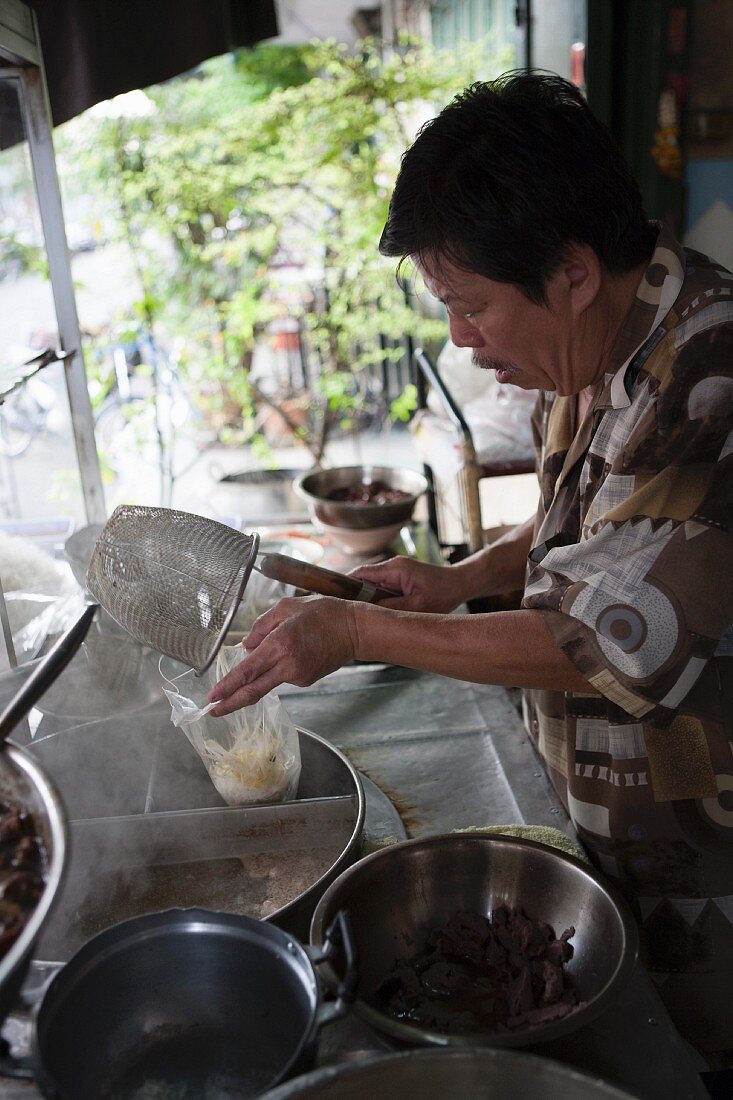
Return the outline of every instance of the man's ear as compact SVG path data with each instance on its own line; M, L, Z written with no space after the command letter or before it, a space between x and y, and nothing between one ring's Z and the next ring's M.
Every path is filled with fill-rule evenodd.
M570 243L559 268L565 291L569 296L569 305L574 316L579 317L592 305L600 292L602 280L601 262L592 248L586 244Z

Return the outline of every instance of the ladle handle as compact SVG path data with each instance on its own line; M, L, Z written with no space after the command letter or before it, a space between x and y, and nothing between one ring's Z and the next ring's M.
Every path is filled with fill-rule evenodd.
M352 577L280 554L273 553L260 555L257 564L259 572L271 579L316 593L343 599L374 602L393 597L398 593L370 584L371 583Z
M7 736L25 716L66 667L78 649L87 633L90 625L98 608L97 604L89 604L79 618L59 639L28 678L0 715L0 743L4 742Z

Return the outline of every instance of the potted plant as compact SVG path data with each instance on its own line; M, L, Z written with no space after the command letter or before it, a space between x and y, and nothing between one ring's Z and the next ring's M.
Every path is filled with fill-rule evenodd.
M414 309L376 248L400 158L419 122L478 73L497 71L502 62L480 43L471 51L443 54L409 41L386 55L378 42L364 42L357 52L330 41L301 47L264 46L204 64L196 72L145 92L146 110L89 113L65 127L59 155L67 186L103 196L109 238L125 240L135 256L140 321L154 347L164 347L192 401L220 440L249 448L249 465L265 465L275 426L303 447L304 465L323 464L333 434L359 427L370 414L409 416L415 395L408 386L390 411L380 390L381 365L402 357L407 337L423 342L445 336L445 324ZM257 356L282 350L283 331L297 342L296 370L280 379L258 369Z

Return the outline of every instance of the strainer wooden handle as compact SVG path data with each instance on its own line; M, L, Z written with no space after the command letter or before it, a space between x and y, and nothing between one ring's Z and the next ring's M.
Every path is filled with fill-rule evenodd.
M398 593L373 585L368 582L352 577L280 554L272 553L261 555L258 559L257 568L260 573L271 579L319 594L350 600L357 600L367 602L376 602L396 596Z

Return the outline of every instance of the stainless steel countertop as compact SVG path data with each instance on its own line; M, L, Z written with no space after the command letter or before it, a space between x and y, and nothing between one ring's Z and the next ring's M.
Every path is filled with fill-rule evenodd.
M573 833L569 822L524 730L517 709L506 689L487 685L477 685L403 668L355 664L339 670L308 689L285 687L280 695L297 725L317 731L344 751L359 770L369 776L395 803L411 836L429 835L467 827L517 823L549 825Z
M551 825L572 833L572 829L540 765L509 692L501 688L474 685L400 668L353 664L307 689L287 688L282 696L296 724L324 736L343 750L356 766L393 799L411 836L433 834L473 826L524 823ZM600 1075L647 1100L703 1100L709 1095L700 1082L691 1051L675 1030L647 975L640 967L616 1004L593 1024L570 1039L534 1050ZM353 1017L325 1029L318 1057L321 1064L387 1051L386 1043ZM40 1095L31 1084L0 1080L0 1100L33 1100Z
M573 836L573 828L548 779L521 722L513 694L500 687L472 684L396 667L352 665L305 689L288 688L284 698L296 723L315 730L333 742L394 801L411 836L429 835L474 826L534 824L554 826ZM710 1100L698 1074L694 1053L676 1031L649 977L640 965L616 1003L599 1019L567 1040L535 1046L532 1051L594 1073L647 1100ZM320 1042L319 1065L388 1051L387 1043L353 1017L326 1029Z

